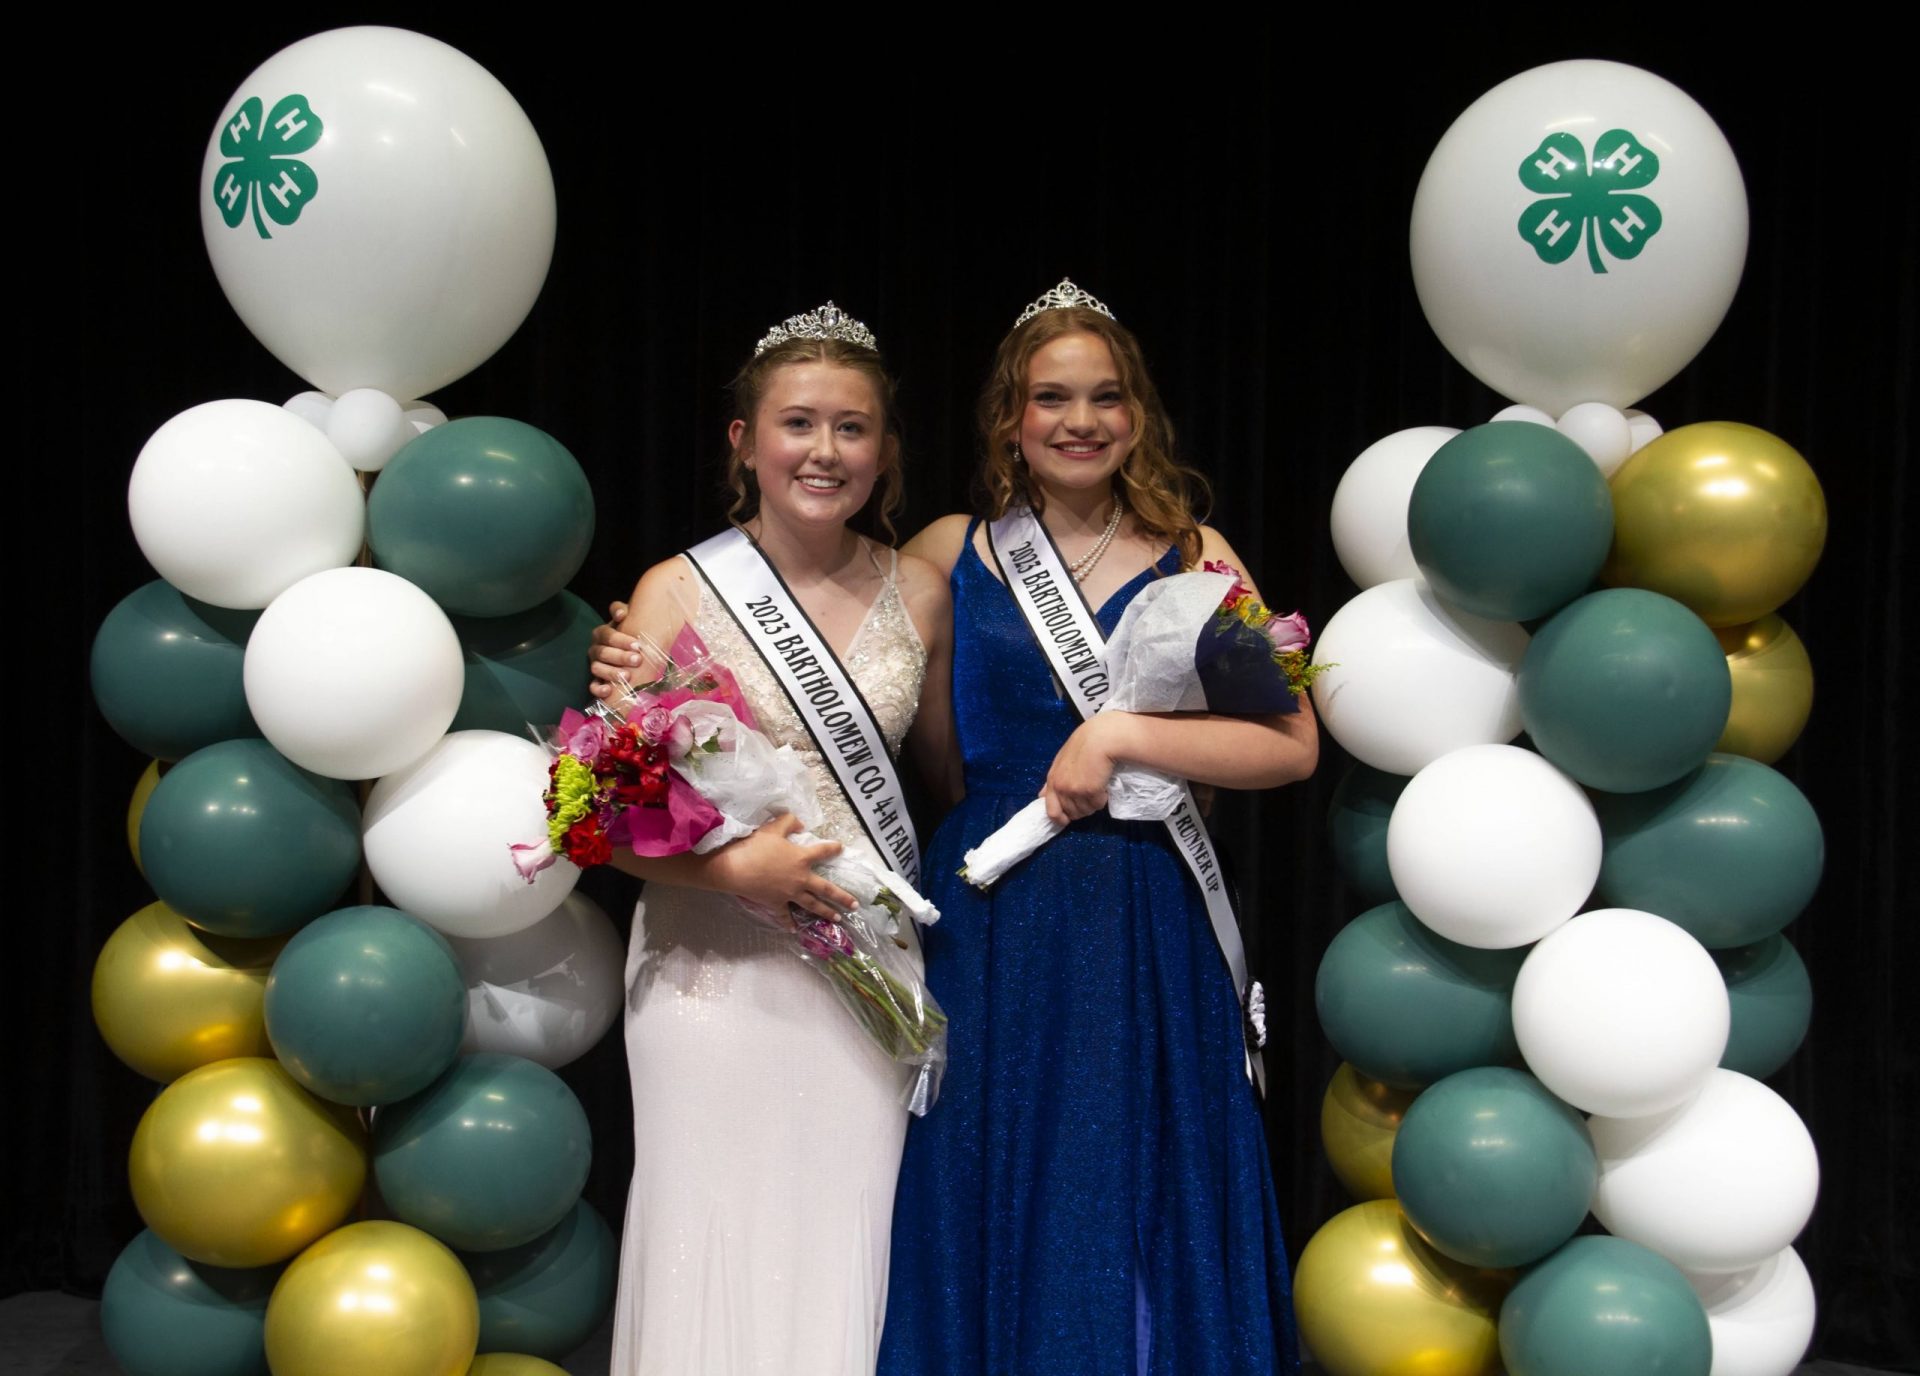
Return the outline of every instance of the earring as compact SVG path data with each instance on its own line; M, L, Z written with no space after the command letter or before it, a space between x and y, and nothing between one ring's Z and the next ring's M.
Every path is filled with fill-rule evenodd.
M1021 446L1018 441L1010 442L1010 451L1013 462L1017 465L1022 465L1027 462Z

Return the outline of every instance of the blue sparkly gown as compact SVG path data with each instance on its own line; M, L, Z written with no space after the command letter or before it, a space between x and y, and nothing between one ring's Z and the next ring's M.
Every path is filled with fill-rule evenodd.
M1037 795L1054 755L1078 723L1006 589L979 560L970 533L951 578L955 621L954 696L967 796L937 830L923 869L942 920L924 934L928 981L950 1016L950 1063L938 1105L910 1127L896 1200L888 1310L879 1365L881 1376L1240 1376L1297 1369L1287 1265L1257 1099L1244 1074L1239 1003L1203 905L1160 824L1116 822L1103 812L1079 821L982 895L956 877L964 853ZM1117 591L1096 615L1108 635L1151 570Z

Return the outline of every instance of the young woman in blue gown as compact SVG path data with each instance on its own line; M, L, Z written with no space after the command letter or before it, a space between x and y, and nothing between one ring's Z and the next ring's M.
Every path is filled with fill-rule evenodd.
M925 935L928 980L951 1018L949 1069L939 1104L910 1128L896 1206L882 1376L1222 1375L1295 1369L1288 1271L1258 1103L1245 1073L1242 1009L1201 898L1161 824L1115 822L1104 810L1108 778L1118 761L1147 764L1207 785L1262 789L1306 777L1318 756L1312 711L1264 720L1102 713L1083 723L1065 698L993 562L981 520L958 514L938 520L905 547L949 573L954 619L953 697L962 795L933 838L923 871L943 919ZM1149 579L1216 559L1246 567L1223 538L1193 515L1201 480L1174 460L1171 428L1131 333L1065 282L1032 307L1000 345L980 407L987 518L1025 503L1043 520L1106 633ZM982 894L957 877L964 854L1039 793L1069 829Z

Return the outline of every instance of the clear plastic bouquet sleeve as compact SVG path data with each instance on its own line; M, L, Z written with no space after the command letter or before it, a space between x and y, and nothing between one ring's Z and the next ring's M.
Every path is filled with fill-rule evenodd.
M1111 689L1100 709L1140 712L1206 711L1209 706L1194 654L1199 630L1216 617L1236 578L1215 572L1186 572L1152 582L1130 602L1108 642L1107 665ZM964 856L963 878L984 890L1065 829L1048 819L1043 802L1035 799ZM1179 807L1184 781L1143 766L1125 764L1115 769L1109 784L1108 812L1118 820L1162 821Z

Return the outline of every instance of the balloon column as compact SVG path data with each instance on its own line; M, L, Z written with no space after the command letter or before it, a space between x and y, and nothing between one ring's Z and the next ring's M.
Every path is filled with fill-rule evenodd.
M199 196L207 248L226 296L261 342L315 388L280 406L240 398L200 403L160 426L133 463L127 498L135 540L160 576L113 609L92 648L93 691L112 727L155 760L136 788L127 828L135 859L159 896L110 937L94 971L93 1012L106 1043L130 1068L164 1086L141 1120L129 1154L133 1196L147 1227L115 1264L101 1310L108 1346L134 1376L375 1369L401 1376L464 1372L482 1348L524 1364L564 1356L596 1327L611 1303L612 1235L580 1197L590 1158L589 1126L574 1094L554 1072L604 1034L620 1004L618 938L562 862L526 885L509 864L508 845L542 826L546 753L523 734L574 700L593 616L563 588L585 559L594 513L585 474L559 441L515 420L448 417L418 397L482 364L524 320L544 280L554 241L554 188L539 138L510 93L467 56L400 29L358 28L319 34L272 56L235 91L207 147Z
M1477 100L1440 140L1415 196L1411 233L1413 275L1429 323L1458 361L1515 403L1474 428L1417 427L1381 439L1352 462L1332 502L1334 548L1360 591L1324 627L1315 699L1326 727L1357 762L1335 793L1329 827L1340 869L1370 908L1333 939L1318 973L1321 1025L1344 1061L1322 1105L1323 1138L1336 1175L1361 1202L1324 1226L1302 1255L1297 1294L1302 1336L1333 1376L1392 1370L1568 1376L1643 1370L1718 1376L1786 1376L1812 1337L1813 1292L1791 1243L1812 1211L1819 1167L1805 1126L1763 1079L1794 1053L1811 1011L1805 972L1781 931L1808 904L1820 875L1824 838L1806 798L1770 765L1791 746L1811 707L1811 671L1802 645L1777 612L1809 576L1826 536L1823 494L1806 461L1781 439L1735 422L1662 427L1630 406L1683 368L1716 330L1740 278L1746 239L1745 189L1730 147L1705 111L1663 79L1616 63L1580 60L1523 72ZM1609 1235L1580 1235L1590 1212Z

